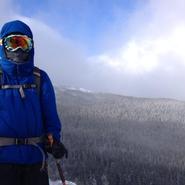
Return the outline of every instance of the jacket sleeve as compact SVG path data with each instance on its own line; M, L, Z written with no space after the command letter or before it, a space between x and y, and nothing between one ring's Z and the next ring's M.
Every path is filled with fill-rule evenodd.
M41 90L40 94L41 102L42 116L44 124L46 134L49 133L53 135L54 139L55 139L58 141L60 140L61 136L61 129L62 125L59 119L57 111L55 95L53 86L50 79L47 74L47 73L41 70Z

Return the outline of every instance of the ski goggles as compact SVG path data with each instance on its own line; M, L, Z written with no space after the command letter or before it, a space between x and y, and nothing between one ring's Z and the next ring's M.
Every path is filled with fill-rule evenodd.
M2 42L3 42L4 47L9 51L15 51L19 49L19 48L26 52L29 52L32 48L33 47L33 43L32 39L25 35L10 35L6 37L5 37Z

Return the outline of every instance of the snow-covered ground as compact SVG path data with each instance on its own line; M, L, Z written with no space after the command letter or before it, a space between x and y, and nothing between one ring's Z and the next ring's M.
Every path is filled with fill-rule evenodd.
M61 181L57 180L59 181L51 181L50 179L50 185L63 185ZM67 181L66 180L66 185L75 185L77 184Z

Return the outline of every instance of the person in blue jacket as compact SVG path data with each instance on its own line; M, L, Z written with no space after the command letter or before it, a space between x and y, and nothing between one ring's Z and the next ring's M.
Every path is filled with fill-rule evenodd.
M0 184L5 185L48 185L49 183L47 171L43 170L45 166L45 157L47 152L52 153L55 158L62 158L64 155L67 156L67 150L60 140L61 138L61 123L58 116L56 107L55 96L53 86L46 72L35 67L34 64L34 45L32 32L28 25L21 21L16 20L4 24L1 30L0 37L0 118Z

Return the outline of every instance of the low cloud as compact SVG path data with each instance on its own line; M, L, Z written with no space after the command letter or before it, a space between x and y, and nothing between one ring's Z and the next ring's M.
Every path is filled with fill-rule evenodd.
M185 79L185 23L185 2L181 0L173 1L172 0L168 1L151 0L143 7L133 13L129 18L127 24L127 28L122 29L121 20L117 21L119 24L120 30L123 34L122 37L120 33L118 38L115 34L114 40L119 40L118 47L110 49L104 52L89 58L91 61L95 61L110 74L110 67L114 76L108 78L110 86L109 91L117 92L129 95L151 97L158 97L175 98L185 100L185 86L183 86L183 82ZM127 39L125 39L125 30L130 33ZM110 39L105 43L111 43Z
M29 25L32 31L34 36L35 48L35 55L34 62L35 60L35 65L44 70L48 73L51 79L55 85L59 85L76 86L76 87L81 86L83 87L86 82L85 77L89 69L86 61L86 57L82 49L75 43L71 40L62 36L62 33L57 32L55 28L52 28L45 23L34 18L30 18L23 16L16 11L12 12L11 10L9 15L6 14L6 8L12 9L11 1L7 2L0 3L1 7L1 13L5 17L0 20L1 26L7 21L16 20L20 20L24 22Z
M66 38L54 28L52 28L45 23L36 18L26 18L17 11L12 11L10 0L8 1L0 2L0 23L2 24L8 20L19 19L29 24L33 31L36 51L35 56L35 64L48 72L55 85L65 85L86 88L90 90L117 93L131 96L154 97L175 98L185 100L185 87L184 83L185 77L185 19L185 2L182 0L172 1L174 0L163 0L162 2L158 0L153 0L147 1L145 5L139 7L129 15L126 22L122 22L124 15L117 17L119 18L110 24L110 29L102 38L102 42L105 46L104 51L96 55L88 56L78 44L68 38ZM116 34L116 30L119 30L119 34ZM4 11L9 7L8 12Z

